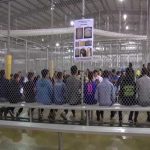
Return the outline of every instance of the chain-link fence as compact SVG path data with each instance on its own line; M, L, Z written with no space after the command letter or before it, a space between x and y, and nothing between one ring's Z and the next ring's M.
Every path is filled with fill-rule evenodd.
M107 106L109 107L115 104L123 105L129 107L136 105L144 106L148 106L150 102L149 88L150 83L146 67L145 55L146 41L136 40L137 41L121 40L101 41L95 42L95 48L93 60L86 62L74 62L72 44L66 45L66 43L61 42L54 46L49 45L45 47L37 43L22 39L10 37L10 52L13 57L13 74L10 81L4 80L4 72L1 70L1 77L0 92L1 102L8 101L12 103L16 103L24 101L28 103L37 102L48 105L52 104L61 105L67 104L72 105L94 105ZM110 113L107 111L92 111L90 115L91 120L106 123L113 121L115 117L117 122L123 123L132 122L138 122L137 121L144 123L146 119L150 122L150 114L134 112L117 112L111 111ZM83 112L80 115L79 111L72 110L72 114L66 110L63 111L57 110L44 111L41 109L38 116L40 119L47 116L50 120L54 120L56 116L60 116L63 120L71 120L77 118L77 121L84 118ZM1 56L0 63L2 69L4 69L5 62L4 58L7 53L7 37L3 35L0 39ZM14 117L14 108L1 109L1 118L4 111L5 120L8 112ZM16 118L24 111L22 108L16 111ZM36 110L32 109L32 114L37 115ZM141 67L145 62L145 66ZM71 68L75 64L77 68L75 66ZM108 71L103 71L107 69Z

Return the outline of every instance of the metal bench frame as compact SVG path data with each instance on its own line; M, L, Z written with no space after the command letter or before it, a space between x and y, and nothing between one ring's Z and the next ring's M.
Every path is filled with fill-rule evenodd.
M30 111L30 122L9 121L0 121L0 125L1 127L26 129L36 130L45 131L57 132L58 134L58 150L63 150L63 134L61 133L70 133L89 134L93 134L116 135L120 135L143 136L149 136L150 134L150 129L148 128L141 128L121 127L103 127L93 126L89 126L89 117L87 112L86 115L86 124L85 126L77 125L67 125L55 124L37 123L33 123L32 120L31 110L32 108L41 109L57 109L62 110L66 109L70 110L87 111L101 110L106 111L136 111L145 112L150 111L150 107L132 106L122 106L118 104L116 104L110 107L95 105L82 105L72 106L67 104L63 105L45 105L37 103L23 103L25 102L13 104L8 102L5 103L0 103L0 107L19 107L28 108Z

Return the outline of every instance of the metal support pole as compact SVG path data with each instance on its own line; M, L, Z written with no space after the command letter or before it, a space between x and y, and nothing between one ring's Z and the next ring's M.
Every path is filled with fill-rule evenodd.
M140 18L140 34L143 34L143 12L142 8L143 4L143 1L141 0L140 3L141 10L139 11L141 11Z
M27 48L28 45L26 40L25 47L26 51L24 52L26 52L25 63L25 70L27 74L28 71L28 46Z
M82 17L84 20L85 16L85 0L82 0Z
M49 50L47 46L46 51L46 66L48 70L49 68Z
M82 75L81 79L82 77L82 83L81 96L81 104L84 105L84 62L81 62L82 72L83 70ZM84 19L85 15L85 0L82 0L82 19ZM81 111L81 120L83 120L84 116L84 111Z
M99 23L99 30L101 28L101 24L100 26L101 21L100 10L99 11L98 23L99 21L98 25Z
M112 69L113 64L113 60L112 53L112 45L110 43L110 56L111 62L110 66Z
M63 150L64 149L63 146L63 134L62 133L58 133L58 150Z
M30 122L32 122L32 116L33 118L32 114L32 110L33 109L29 108L29 112Z
M107 30L108 32L110 28L109 21L109 16L107 16Z
M86 125L89 126L89 117L90 111L88 109L86 112Z
M119 14L119 33L121 33L122 25L121 27L122 23L122 13L120 9Z
M145 63L148 63L150 58L150 52L149 49L150 51L149 45L150 47L150 0L147 0L147 49L145 55Z
M11 12L11 1L9 0L8 3L8 49L7 53L11 52L10 51L10 26Z
M53 18L54 14L54 4L53 0L51 2L51 28L53 28L54 22L54 16Z
M62 53L62 71L64 71L65 70L64 65L64 48L63 46Z

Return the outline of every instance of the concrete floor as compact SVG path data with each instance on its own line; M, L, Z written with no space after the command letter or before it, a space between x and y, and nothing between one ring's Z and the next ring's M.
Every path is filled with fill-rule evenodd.
M69 134L63 134L64 138L64 150L142 150L149 150L150 148L150 138L148 137L131 137L121 136L123 137L109 136L89 135ZM10 129L2 129L1 127L0 132L0 150L57 150L57 143L58 145L57 133L44 132L36 131L26 131Z
M141 137L111 136L87 135L71 134L63 134L64 140L64 150L142 150L150 150L150 137ZM14 129L10 129L0 128L0 150L57 150L58 148L58 134L56 133L47 132L33 131L20 130ZM139 122L145 122L146 118L146 113L140 113L139 118ZM124 114L124 122L127 122L128 118L128 114L126 111ZM27 110L23 110L25 111L21 114L22 118L27 116ZM106 122L108 118L109 119L109 112L105 113L106 118L105 116ZM47 118L48 113L46 110L45 113L44 117ZM37 111L35 111L35 119L37 116ZM60 112L58 112L57 116L58 116L59 119ZM117 114L116 116L116 122L118 119ZM79 118L76 119L81 119L78 115Z

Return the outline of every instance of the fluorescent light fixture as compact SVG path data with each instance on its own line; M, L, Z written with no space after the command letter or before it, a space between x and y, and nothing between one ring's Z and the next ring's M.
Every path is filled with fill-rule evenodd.
M61 46L60 45L57 41L56 46L57 47Z
M118 1L123 2L125 0L120 0Z
M128 30L129 30L129 26L126 26L125 29Z
M127 14L124 14L123 17L123 18L125 22L127 18Z
M74 21L70 21L70 26L74 26Z

